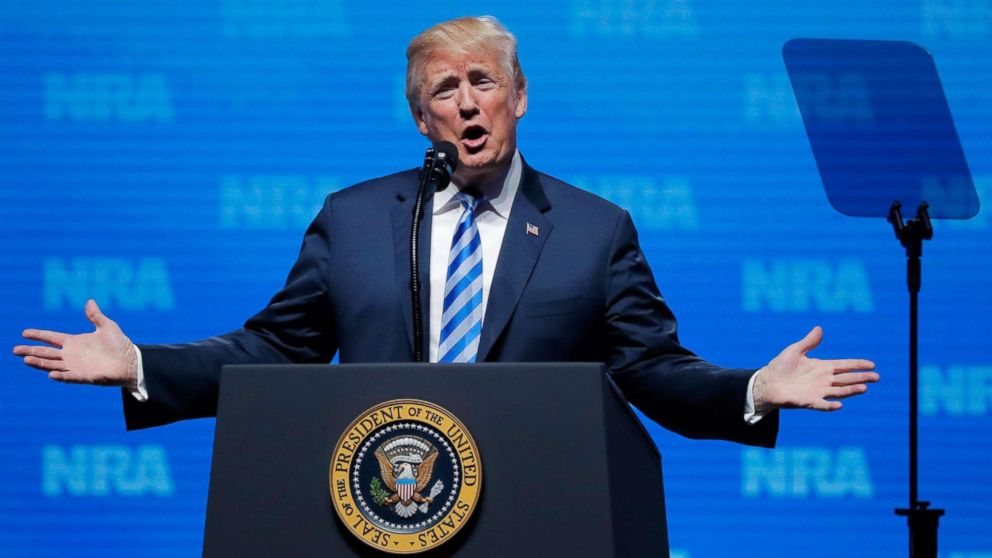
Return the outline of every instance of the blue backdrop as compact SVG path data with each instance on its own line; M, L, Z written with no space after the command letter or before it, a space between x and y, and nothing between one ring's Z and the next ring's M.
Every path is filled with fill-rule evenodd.
M992 0L914 0L838 1L595 0L504 2L494 5L449 1L376 4L349 0L37 1L0 3L0 341L9 348L25 327L89 331L81 309L90 296L138 342L188 341L237 328L282 284L304 230L326 194L360 180L419 165L425 145L409 117L402 92L406 41L437 20L467 13L494 13L518 36L530 94L529 113L521 123L520 148L533 166L611 199L631 211L660 286L681 320L683 342L715 363L758 367L818 323L827 330L821 357L865 356L876 360L884 380L837 414L787 412L776 451L686 440L647 424L665 458L670 535L675 556L686 558L764 556L906 556L907 529L891 510L907 500L907 310L903 253L884 220L841 217L826 202L780 54L782 43L799 36L914 40L933 51L985 210L970 222L940 222L925 249L921 320L921 495L950 510L940 527L943 558L991 558L992 362L988 348L992 254L988 240L992 199ZM117 390L55 384L10 356L0 360L0 556L191 556L200 550L214 421L199 421L125 434Z

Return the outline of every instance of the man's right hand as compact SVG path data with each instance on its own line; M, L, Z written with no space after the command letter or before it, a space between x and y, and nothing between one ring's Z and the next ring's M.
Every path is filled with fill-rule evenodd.
M135 387L137 380L137 353L134 345L115 322L102 314L95 301L89 300L85 307L86 318L97 328L91 333L75 335L46 330L28 329L22 333L24 338L45 343L51 346L33 345L20 345L13 347L14 354L22 356L26 365L48 372L49 378L61 382L112 386Z

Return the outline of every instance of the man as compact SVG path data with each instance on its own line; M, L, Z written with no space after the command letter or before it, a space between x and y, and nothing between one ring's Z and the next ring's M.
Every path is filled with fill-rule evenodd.
M431 141L450 141L458 147L459 165L449 188L435 195L424 223L424 237L430 244L424 308L429 308L428 355L435 362L515 361L603 361L628 399L652 419L688 437L725 439L766 446L775 444L779 407L839 410L839 399L864 392L878 377L871 362L861 359L821 361L805 356L823 336L818 327L758 371L722 369L700 359L678 344L675 320L660 295L639 246L629 215L618 207L530 168L516 147L516 126L527 110L527 83L516 55L516 39L492 17L456 19L433 27L414 38L408 49L407 96L418 130ZM97 331L81 335L26 329L24 336L53 346L16 346L13 351L57 381L123 386L125 413L129 429L215 414L220 366L231 363L327 362L338 352L341 362L411 361L413 353L407 270L412 203L417 189L417 171L407 171L363 183L329 196L307 232L300 254L281 292L241 330L193 344L136 347L90 300L85 311Z

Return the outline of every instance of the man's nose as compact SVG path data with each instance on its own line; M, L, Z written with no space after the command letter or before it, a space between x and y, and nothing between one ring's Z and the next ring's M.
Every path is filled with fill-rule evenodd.
M478 112L478 105L475 98L475 92L471 85L472 84L464 84L459 87L458 100L458 107L460 112L463 117L470 117Z

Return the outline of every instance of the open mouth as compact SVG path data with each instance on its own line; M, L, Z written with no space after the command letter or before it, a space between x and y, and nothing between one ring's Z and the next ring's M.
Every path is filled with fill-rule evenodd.
M479 149L484 145L488 136L488 131L483 127L479 125L468 126L462 133L461 139L464 146L471 151Z

